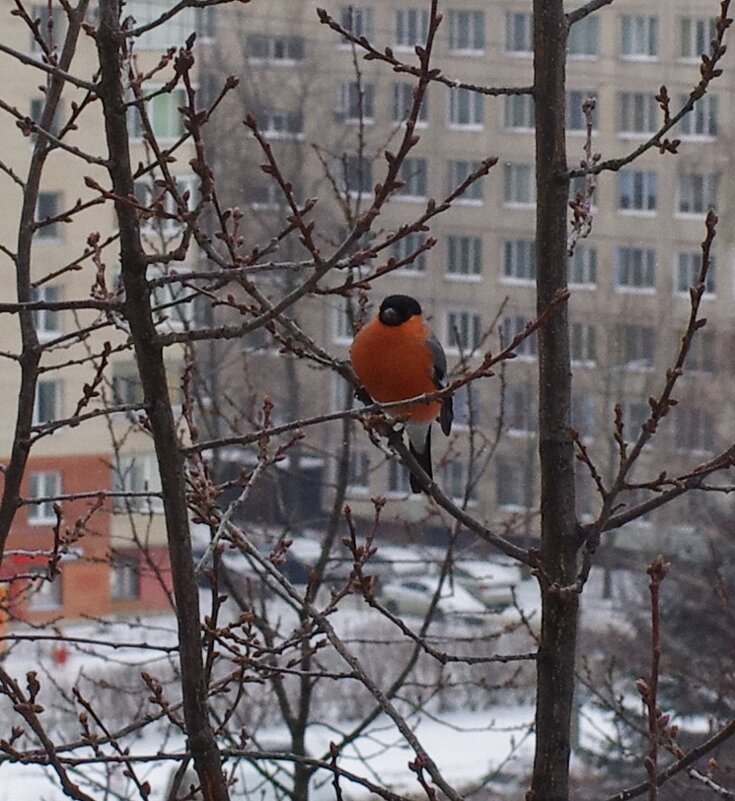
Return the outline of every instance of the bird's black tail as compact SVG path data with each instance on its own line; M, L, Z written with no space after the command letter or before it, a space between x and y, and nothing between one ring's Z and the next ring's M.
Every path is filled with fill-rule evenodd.
M409 437L409 450L430 478L433 478L433 473L431 459L431 425L427 429L423 451L416 450ZM419 493L424 491L418 478L411 471L409 474L410 486L413 493Z

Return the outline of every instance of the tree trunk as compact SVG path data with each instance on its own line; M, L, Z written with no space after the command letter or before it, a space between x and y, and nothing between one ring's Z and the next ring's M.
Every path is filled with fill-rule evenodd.
M122 83L121 32L119 21L119 0L100 0L101 16L97 39L100 67L100 93L103 105L112 184L120 235L120 257L125 294L125 315L129 324L159 467L179 634L183 705L189 747L200 782L203 799L207 801L227 801L228 791L221 769L219 750L208 717L207 692L202 654L199 601L193 562L186 501L184 464L170 400L162 347L158 339L151 311L150 293L146 278L146 260L140 237L139 223L134 207L123 198L134 196L134 190Z
M571 378L567 306L562 304L539 331L539 444L541 471L541 559L544 575L540 576L542 595L542 625L537 667L536 745L531 798L535 801L567 801L577 624L578 598L573 592L558 593L557 587L570 585L576 577L578 542L575 508L573 443L570 436ZM562 0L534 0L534 84L536 139L537 218L536 239L538 310L543 310L567 283L566 222L569 185L565 147L565 85L566 23Z

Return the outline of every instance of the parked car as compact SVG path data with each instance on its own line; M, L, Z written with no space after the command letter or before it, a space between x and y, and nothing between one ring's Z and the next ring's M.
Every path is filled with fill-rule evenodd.
M487 607L493 609L503 609L513 603L513 589L519 585L522 579L520 568L515 565L507 565L485 561L457 561L452 567L452 574L472 595L481 601Z
M428 576L426 577L412 577L384 584L379 592L381 600L388 610L401 615L426 616L437 589L439 580L439 576ZM487 612L485 605L476 598L457 582L446 577L442 586L440 597L435 608L434 614L436 619L457 618L469 623L482 623Z

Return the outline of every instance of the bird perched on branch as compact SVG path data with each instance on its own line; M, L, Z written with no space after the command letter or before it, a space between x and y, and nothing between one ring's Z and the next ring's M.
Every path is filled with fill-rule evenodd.
M355 335L350 354L354 372L371 398L378 403L389 403L412 398L444 387L447 366L445 353L424 319L420 305L414 298L404 295L391 295L383 300L377 316L369 322ZM449 435L453 418L453 399L448 396L441 399L414 403L396 407L390 411L405 418L410 450L429 477L433 476L431 458L431 424L437 418L445 435ZM410 483L412 492L421 492L421 484L411 472Z

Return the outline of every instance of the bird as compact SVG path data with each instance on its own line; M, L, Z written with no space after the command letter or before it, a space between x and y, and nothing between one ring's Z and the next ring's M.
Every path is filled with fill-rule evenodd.
M397 294L388 296L382 301L377 315L355 334L350 352L351 363L355 374L371 399L380 403L391 403L435 391L446 386L447 361L443 348L426 323L419 302L411 296ZM433 478L431 455L431 430L433 421L438 419L444 435L450 435L453 416L453 399L448 395L443 398L395 407L392 412L405 418L410 451L429 477ZM409 484L413 493L424 491L419 480L411 471Z

